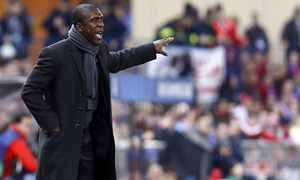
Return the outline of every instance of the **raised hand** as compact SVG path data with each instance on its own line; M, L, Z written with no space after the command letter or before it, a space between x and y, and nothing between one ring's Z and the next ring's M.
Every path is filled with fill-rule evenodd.
M165 56L169 56L168 55L163 49L162 50L163 46L167 46L168 44L169 43L173 41L174 39L173 37L169 37L167 38L161 39L154 41L154 44L156 49L156 53L161 54Z

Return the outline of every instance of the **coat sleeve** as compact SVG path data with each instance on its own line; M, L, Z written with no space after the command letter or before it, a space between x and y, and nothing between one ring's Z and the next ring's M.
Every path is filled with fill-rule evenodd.
M123 70L127 68L145 63L151 60L156 59L156 52L155 47L153 43L150 43L135 47L134 47L129 50L124 50L116 52L111 52L109 53L108 66L109 72L114 73L119 72L117 71Z
M55 78L56 71L57 69L55 65L54 58L49 48L44 48L41 52L39 57L37 63L33 69L24 85L21 92L21 96L24 102L28 108L35 118L37 122L42 129L46 134L50 133L52 130L60 124L59 118L56 112L49 106L44 97L45 94L49 89L51 85Z

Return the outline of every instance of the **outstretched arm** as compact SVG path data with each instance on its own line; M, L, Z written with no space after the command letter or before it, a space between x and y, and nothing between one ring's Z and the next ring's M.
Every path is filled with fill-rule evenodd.
M161 54L167 56L169 55L162 49L162 47L167 45L174 40L173 36L168 38L160 39L155 41L151 43L146 44L134 47L129 50L124 50L117 52L110 52L109 55L108 62L108 66L109 72L114 73L127 68L145 63L154 59L156 59L156 54ZM103 43L103 48L108 49L107 45Z

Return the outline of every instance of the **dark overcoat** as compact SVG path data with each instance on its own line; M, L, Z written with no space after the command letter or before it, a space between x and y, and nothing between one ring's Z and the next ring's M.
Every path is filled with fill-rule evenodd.
M68 38L45 48L41 52L37 62L24 85L21 94L23 100L41 128L39 139L39 146L38 165L36 175L36 179L41 180L76 180L80 156L81 144L82 137L85 124L86 100L86 95L85 80L83 66L83 60L77 47L73 45ZM98 105L97 109L93 114L93 119L90 124L95 164L94 180L111 180L116 179L115 166L115 152L114 139L112 131L110 84L109 73L115 73L126 68L141 64L156 58L155 44L151 43L118 52L109 52L107 44L103 41L100 46L100 49L97 55L98 61L99 78L98 93ZM60 124L61 126L61 132L56 132L51 131Z

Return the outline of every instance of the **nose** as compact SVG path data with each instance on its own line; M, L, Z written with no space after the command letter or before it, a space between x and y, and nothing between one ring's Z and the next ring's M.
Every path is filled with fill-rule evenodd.
M99 27L104 27L104 23L103 20L100 20L98 24Z

